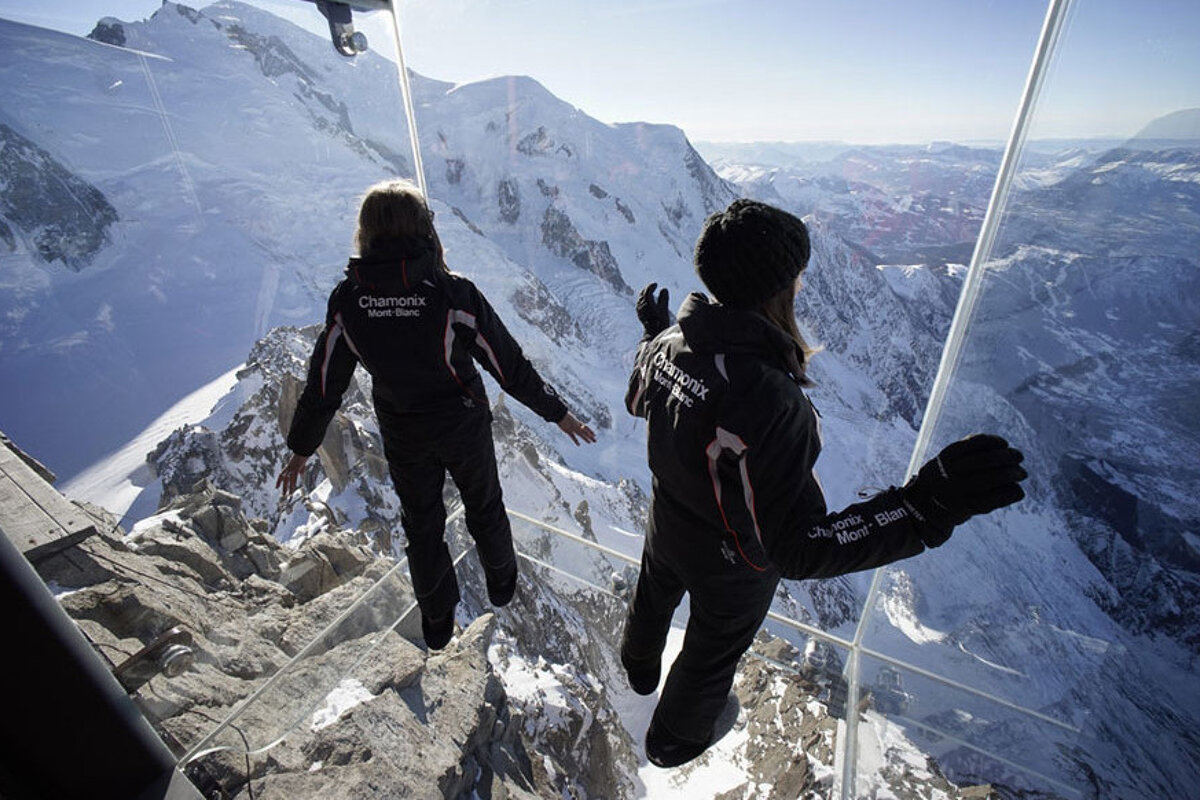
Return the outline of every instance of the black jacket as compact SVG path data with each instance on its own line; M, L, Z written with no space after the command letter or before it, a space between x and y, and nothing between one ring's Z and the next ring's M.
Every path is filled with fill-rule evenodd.
M345 276L329 297L325 329L317 339L305 385L286 441L292 452L310 456L320 444L330 420L339 407L356 365L361 362L373 378L373 399L398 415L439 420L488 410L485 387L473 361L478 361L498 382L502 389L549 421L559 422L568 409L553 388L542 380L482 294L469 279L441 270L436 250L423 239L395 243L366 257L350 259Z
M654 478L655 536L692 537L698 546L720 547L731 562L739 558L761 572L773 567L785 578L827 577L879 566L921 552L925 547L897 489L891 489L837 513L829 513L813 467L820 452L819 416L800 387L802 358L790 338L757 313L710 303L704 295L693 294L684 300L676 324L640 346L625 403L630 413L647 418L649 461Z

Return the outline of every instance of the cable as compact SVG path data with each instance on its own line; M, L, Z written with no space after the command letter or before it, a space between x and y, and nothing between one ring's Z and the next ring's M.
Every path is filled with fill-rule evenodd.
M235 724L229 722L229 726L233 728L241 737L245 746L244 754L246 763L246 780L245 785L249 794L250 800L255 800L252 779L252 768L250 758L250 746L247 738L244 732ZM187 710L198 715L214 723L219 725L222 721L194 707Z

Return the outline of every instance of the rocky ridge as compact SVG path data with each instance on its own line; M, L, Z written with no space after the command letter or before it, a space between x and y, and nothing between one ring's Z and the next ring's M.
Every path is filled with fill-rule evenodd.
M560 755L542 748L535 764L522 737L523 715L510 712L502 683L488 661L488 648L497 633L495 616L478 616L442 653L430 653L379 623L336 629L336 639L313 651L310 642L362 592L388 574L394 563L371 552L364 534L330 527L312 535L298 548L285 547L263 533L264 521L245 518L239 498L202 481L127 535L101 509L87 508L103 525L102 532L42 566L42 574L102 657L115 667L165 631L183 629L192 653L190 668L172 677L160 673L136 689L135 700L178 756L201 740L246 697L263 686L300 653L306 657L290 668L289 704L253 703L234 720L240 736L213 741L231 747L193 761L188 773L200 787L231 797L325 796L336 786L336 797L398 796L439 797L501 796L514 797L559 797L561 792L544 788L547 774L576 775L575 768L551 766ZM352 709L315 705L335 685L357 689ZM343 650L361 647L364 639L373 639L371 657L352 671ZM246 758L238 740L258 750L281 734L282 743ZM604 795L584 779L574 779L581 796ZM410 632L415 620L402 617Z

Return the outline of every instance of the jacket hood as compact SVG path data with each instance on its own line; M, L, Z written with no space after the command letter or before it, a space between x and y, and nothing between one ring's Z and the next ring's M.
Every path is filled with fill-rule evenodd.
M351 258L345 270L346 277L360 287L405 291L426 280L435 281L442 271L437 249L428 239L411 238L388 241L361 256Z
M678 324L689 347L696 352L712 352L756 354L785 368L799 381L805 381L804 355L798 346L788 335L755 311L732 307L713 302L704 294L693 292L686 297L677 316Z

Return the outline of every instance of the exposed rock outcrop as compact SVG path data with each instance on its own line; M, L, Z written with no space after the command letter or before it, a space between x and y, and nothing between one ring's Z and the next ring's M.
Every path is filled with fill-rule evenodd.
M521 204L519 186L516 180L511 178L500 181L497 185L497 203L500 219L509 224L513 224L519 219L521 211Z
M496 625L493 615L480 616L441 653L431 655L380 623L364 624L351 617L334 629L336 640L314 638L333 621L343 619L353 600L390 569L387 560L376 557L353 532L326 531L309 538L294 552L272 540L242 514L240 499L203 482L128 536L94 508L104 531L43 565L43 577L61 592L61 604L114 668L164 631L185 629L195 654L192 668L176 676L157 675L139 689L135 699L178 755L198 743L245 698L260 689L268 692L235 717L234 733L212 740L218 750L191 763L188 775L212 796L302 797L524 797L559 796L537 789L547 772L541 757L535 771L523 738L524 717L509 710L505 688L487 660ZM278 735L286 735L284 742L247 760L238 741L258 750Z
M13 227L27 241L31 250L45 263L59 262L76 273L91 264L97 254L110 240L109 228L118 220L118 212L98 188L72 172L51 154L7 125L0 122L0 224L7 220L8 239L15 241Z
M619 266L606 241L587 240L582 237L567 214L551 205L546 211L541 224L542 244L554 255L567 259L580 268L597 275L623 294L632 294L632 290L625 282L620 272Z
M384 796L443 797L451 798L477 796L538 798L531 760L507 705L505 691L487 661L487 648L495 629L495 618L487 614L474 622L443 652L427 658L418 649L391 633L388 645L357 684L366 698L328 725L329 712L274 750L240 796L262 798L322 797L327 798L372 798Z

